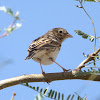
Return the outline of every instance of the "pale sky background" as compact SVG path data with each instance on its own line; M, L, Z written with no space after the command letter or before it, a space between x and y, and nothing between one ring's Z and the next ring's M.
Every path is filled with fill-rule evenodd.
M85 13L82 8L78 8L74 5L79 5L78 1L72 0L21 0L0 0L0 6L5 6L12 9L14 12L19 11L20 13L19 17L24 21L21 28L17 30L15 30L12 34L7 37L1 38L0 41L0 80L2 80L14 77L20 76L24 74L40 74L41 72L40 64L32 60L23 61L27 55L27 50L30 44L33 40L47 32L49 30L53 28L60 27L65 28L73 37L66 40L64 42L57 58L56 61L65 68L68 69L74 69L85 59L83 55L83 51L87 54L89 54L93 52L94 44L94 42L91 43L88 39L84 39L79 36L75 34L74 30L78 29L88 34L93 35L94 35L93 31L93 27L90 20ZM74 94L74 92L76 92L82 97L84 97L86 93L87 95L88 100L100 100L100 82L87 81L81 80L66 80L60 81L62 80L58 81L50 82L50 86L49 84L40 82L41 83L31 83L30 85L42 88L48 88L65 94L65 98L70 94ZM12 96L13 92L15 92L16 96L14 100L34 100L35 95L39 94L38 93L31 89L23 86L21 85L17 85L1 90L0 93L0 100L10 100ZM85 8L92 18L95 24L95 25L97 36L100 36L100 3L85 2L84 5ZM8 27L14 19L12 17L2 12L0 12L0 28ZM58 66L56 64L48 65L42 67L46 73L57 72L62 72L62 69ZM99 41L97 41L97 45L96 50L99 46ZM2 62L8 62L10 63L6 65ZM97 65L99 67L100 65L100 61ZM48 98L44 98L44 100L49 100ZM0 35L4 33L3 32L0 34Z

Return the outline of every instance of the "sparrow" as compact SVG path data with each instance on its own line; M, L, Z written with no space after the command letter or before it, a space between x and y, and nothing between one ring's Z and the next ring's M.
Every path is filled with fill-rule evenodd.
M31 43L27 51L28 55L25 60L30 59L32 58L33 60L39 63L40 63L41 68L42 72L42 74L46 74L45 73L43 70L42 65L49 65L55 63L62 68L64 72L67 71L69 70L67 70L61 66L55 61L58 54L60 50L61 46L61 45L66 38L70 38L73 36L69 34L65 29L61 28L54 28L50 30L47 32L47 33L31 42Z

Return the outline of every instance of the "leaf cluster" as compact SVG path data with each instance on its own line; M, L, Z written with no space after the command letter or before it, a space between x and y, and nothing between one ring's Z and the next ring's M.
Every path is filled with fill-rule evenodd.
M86 2L84 1L91 2L100 2L100 0L77 0L75 0L80 2L83 3L83 1Z
M81 38L87 39L89 36L89 40L92 42L93 42L95 37L87 34L79 30L75 30L76 34L80 35L81 36L83 37Z
M16 29L20 28L22 25L21 23L16 23L17 20L20 20L20 18L19 18L19 11L17 11L14 15L14 13L11 8L6 8L5 6L2 6L0 7L0 11L2 11L7 14L11 16L14 18L14 20L11 25L8 26L8 28L4 28L4 29L6 31L2 36L0 36L0 38L4 36L7 36L10 34ZM0 32L1 32L1 29L0 29ZM16 24L15 23L16 23ZM15 25L14 25L15 24Z
M34 87L31 86L27 83L23 84L22 82L21 85L26 86L38 92L40 94L34 98L36 99L34 100L41 100L45 97L44 96L48 98L50 98L56 100L74 100L75 98L75 94L77 94L77 100L87 100L86 94L83 98L81 97L75 92L76 93L72 95L70 94L68 95L66 99L64 99L64 94L51 89L49 91L48 88L44 89L39 87L36 87L32 86Z

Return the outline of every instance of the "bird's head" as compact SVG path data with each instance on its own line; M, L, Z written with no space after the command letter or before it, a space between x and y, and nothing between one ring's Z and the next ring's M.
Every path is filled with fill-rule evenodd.
M51 30L55 37L59 39L58 40L62 43L66 38L69 38L74 37L68 33L65 29L61 28L55 28Z

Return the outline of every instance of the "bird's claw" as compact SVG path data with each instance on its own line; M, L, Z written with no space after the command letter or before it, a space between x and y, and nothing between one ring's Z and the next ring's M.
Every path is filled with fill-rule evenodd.
M66 72L71 70L72 69L68 69L68 70L64 68L63 67L63 71Z
M43 71L42 72L42 73L45 77L45 72Z

